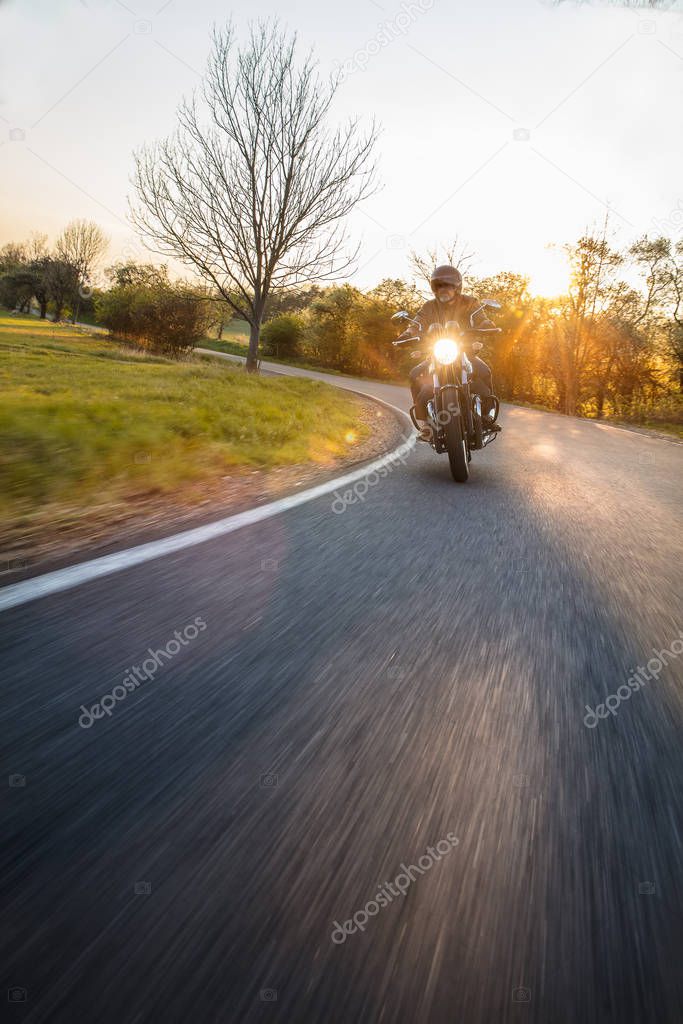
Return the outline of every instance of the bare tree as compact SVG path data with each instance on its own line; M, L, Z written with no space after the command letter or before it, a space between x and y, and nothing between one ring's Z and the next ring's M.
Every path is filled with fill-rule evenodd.
M108 248L109 241L100 228L93 222L85 220L75 220L69 223L57 240L55 250L57 257L74 267L83 283L89 281L98 263Z
M233 310L251 324L247 369L255 369L261 325L268 296L276 289L339 276L353 264L357 252L345 253L344 217L375 188L374 147L377 135L375 125L364 135L356 118L337 130L328 128L328 115L339 81L321 81L311 53L299 64L296 58L296 36L288 37L274 20L251 25L249 41L242 49L236 43L232 27L214 31L212 50L200 95L182 103L178 113L179 126L173 137L137 153L134 180L137 198L131 209L132 218L150 248L192 266L211 283Z
M47 235L39 232L33 232L29 237L26 247L27 259L31 262L37 262L45 259L48 255Z
M437 265L446 263L455 267L464 275L470 270L476 258L476 253L470 249L469 243L461 240L457 234L452 243L444 247L441 251L434 246L423 255L413 250L410 255L410 267L418 280L425 280L429 285L433 270Z
M55 245L55 252L57 259L66 265L72 267L77 279L76 292L73 298L73 321L76 322L83 289L89 285L96 266L108 248L109 240L94 222L81 219L70 222L59 237Z
M6 272L14 269L26 263L28 259L28 254L26 244L22 243L8 242L0 250L0 272Z

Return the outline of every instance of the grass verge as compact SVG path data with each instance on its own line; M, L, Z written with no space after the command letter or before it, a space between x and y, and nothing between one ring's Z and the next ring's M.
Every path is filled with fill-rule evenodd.
M293 357L288 359L259 354L259 356L264 362L297 367L302 369L313 370L334 376L345 376L342 371L302 359ZM248 346L246 342L226 340L219 340L209 338L202 340L201 347L215 351L246 357ZM388 379L382 378L383 382L388 383L395 382Z
M223 363L196 360L178 363L143 353L100 336L43 321L0 314L0 517L4 523L36 518L52 524L64 513L108 502L135 501L150 495L170 493L230 473L306 464L327 467L353 453L369 432L367 425L359 422L357 400L319 382L302 379L256 377Z
M641 428L646 431L658 432L666 434L683 440L683 425L679 423L656 420L619 420L621 419L610 420L594 421L597 422L604 422L611 425L621 426L637 430Z

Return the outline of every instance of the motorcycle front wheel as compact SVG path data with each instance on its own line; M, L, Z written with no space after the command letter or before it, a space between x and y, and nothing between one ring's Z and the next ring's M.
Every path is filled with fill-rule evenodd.
M445 437L451 471L454 481L462 483L467 482L469 475L467 446L463 435L461 419L460 415L453 415L448 418L445 428ZM448 396L446 391L443 395L445 408L450 408L454 407L447 401ZM456 409L458 404L456 395Z

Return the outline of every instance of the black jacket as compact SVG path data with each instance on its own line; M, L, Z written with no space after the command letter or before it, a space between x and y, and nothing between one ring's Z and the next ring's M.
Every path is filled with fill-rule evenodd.
M416 315L416 319L421 323L424 333L432 323L439 323L444 326L450 320L457 321L462 328L470 327L470 318L472 314L480 305L480 301L471 295L457 295L452 303L445 304L435 299L428 301ZM483 310L475 318L472 325L476 328L491 328L495 326Z

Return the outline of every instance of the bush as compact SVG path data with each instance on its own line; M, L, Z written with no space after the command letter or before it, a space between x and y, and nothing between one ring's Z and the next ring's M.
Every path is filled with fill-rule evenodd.
M350 373L393 379L402 376L409 366L406 353L393 347L391 343L398 336L396 326L391 320L391 315L401 308L414 312L422 304L419 296L402 282L386 280L373 290L365 293L347 284L326 289L311 305L303 344L304 352L321 365Z
M24 312L29 312L31 301L37 286L37 275L32 272L30 268L21 268L12 272L3 274L0 278L0 303L11 310L17 308Z
M99 320L117 337L131 341L156 353L177 357L190 350L205 337L211 320L209 305L204 297L197 294L196 289L184 282L170 283L162 274L155 278L141 279L117 285L98 296L97 309Z
M305 328L303 318L293 313L286 313L273 318L265 323L261 331L261 347L264 355L287 358L298 355Z
M354 364L355 342L353 335L354 321L354 311L362 296L361 292L349 284L328 288L311 306L309 327L306 332L305 344L307 353L320 365L351 373Z

